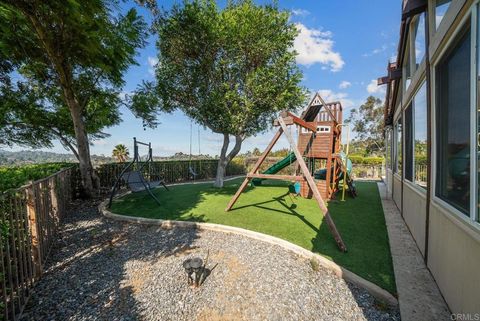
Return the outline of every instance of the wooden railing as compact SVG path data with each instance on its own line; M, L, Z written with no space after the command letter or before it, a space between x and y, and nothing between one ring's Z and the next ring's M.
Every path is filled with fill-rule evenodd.
M65 214L72 199L79 195L78 190L80 180L77 165L17 189L7 191L0 194L0 320L17 320L31 292L34 283L41 277L45 260L53 243L62 218ZM145 175L152 179L163 177L167 183L171 183L191 180L190 166L198 175L195 179L213 179L216 175L218 160L194 160L190 161L166 161L154 162L143 170ZM104 190L109 189L126 164L120 163L101 165L97 170L100 180L101 186ZM245 174L245 167L243 163L231 162L227 168L227 175L234 175Z
M8 191L0 195L0 294L1 299L0 306L0 320L16 320L21 312L29 296L34 283L42 274L44 263L53 242L62 217L66 212L68 205L72 199L74 182L72 180L74 168L67 168L53 175L17 189Z
M371 165L357 164L353 164L353 166L352 170L354 179L356 178L361 179L376 179L380 178L385 175L385 166L383 165Z

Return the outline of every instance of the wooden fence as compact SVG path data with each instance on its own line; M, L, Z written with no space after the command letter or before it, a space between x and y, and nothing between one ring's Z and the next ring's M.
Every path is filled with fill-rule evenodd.
M65 214L72 199L79 195L80 178L78 168L74 166L60 171L50 176L17 189L6 191L0 195L0 320L16 320L21 313L35 282L41 277L44 265L62 218ZM151 179L162 177L168 183L191 180L190 167L199 175L195 179L210 179L216 177L217 160L194 160L190 161L165 161L153 162L150 167L144 168L144 174ZM126 164L120 163L103 164L97 169L102 189L106 190L110 188ZM245 165L241 162L231 162L227 168L227 175L245 174Z
M4 320L15 320L21 312L36 280L41 277L44 263L52 244L62 216L64 215L71 200L75 183L72 179L75 168L69 168L60 171L46 178L34 182L18 189L7 191L0 195L0 292L1 296L0 309L0 316Z

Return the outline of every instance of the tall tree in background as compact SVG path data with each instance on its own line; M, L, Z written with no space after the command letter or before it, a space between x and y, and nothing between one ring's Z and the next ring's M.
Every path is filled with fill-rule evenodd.
M128 159L129 153L128 148L123 144L119 144L115 146L112 152L112 156L116 158L119 162L124 162Z
M297 31L293 23L289 22L289 13L280 11L275 5L257 6L251 1L232 1L222 10L212 1L187 1L182 5L174 5L171 11L160 16L157 22L159 61L156 68L156 84L146 82L138 90L134 102L143 106L158 106L160 110L169 112L178 109L198 123L223 136L223 145L221 149L216 177L215 186L222 187L226 167L233 157L237 155L245 138L268 129L279 110L295 110L305 102L305 91L299 85L302 75L295 63L295 53L291 50ZM233 148L228 152L231 135L236 140Z
M383 105L381 100L372 96L369 96L364 104L362 104L358 109L352 109L347 122L353 124L353 130L356 134L356 139L351 143L364 146L367 154L375 154L384 155L383 121Z
M90 159L88 117L96 112L103 113L113 107L118 109L118 96L124 83L123 75L129 66L135 63L136 49L144 45L147 27L134 8L120 15L116 0L92 0L78 1L42 0L38 1L24 0L5 0L0 3L0 78L16 91L21 87L28 92L41 94L42 100L38 104L41 112L50 111L57 115L64 108L70 121L76 149L77 150L82 181L86 196L91 196L98 184ZM133 112L140 116L144 111L136 110ZM11 78L18 80L15 85Z

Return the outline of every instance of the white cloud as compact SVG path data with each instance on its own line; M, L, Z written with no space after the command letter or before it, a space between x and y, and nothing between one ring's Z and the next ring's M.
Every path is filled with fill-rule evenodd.
M155 68L158 62L158 58L149 56L147 59L148 59L149 70L148 68L149 73L153 76L155 73Z
M368 53L365 53L361 56L366 57L370 57L386 51L388 47L386 44L385 44L380 47L381 48L376 48L372 50L372 51Z
M370 94L379 94L377 95L385 94L385 87L384 85L380 86L377 85L377 80L373 79L372 79L370 83L367 86L367 92Z
M294 48L297 53L297 63L308 66L312 64L319 63L327 67L333 72L341 70L345 63L339 53L333 50L334 41L331 39L333 34L329 31L323 31L316 29L310 29L298 22L296 25L299 33L294 42Z
M351 86L351 82L347 81L342 81L339 86L340 89L345 89Z
M343 92L335 92L329 89L322 89L318 91L319 93L326 103L337 101L340 101L344 109L352 107L355 103L350 99L348 98L348 94Z
M306 16L310 14L310 11L303 9L292 9L292 14L295 16Z

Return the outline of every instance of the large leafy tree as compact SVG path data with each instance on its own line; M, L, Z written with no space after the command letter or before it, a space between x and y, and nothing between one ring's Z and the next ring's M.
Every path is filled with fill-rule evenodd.
M352 109L347 122L352 124L353 130L356 134L356 139L352 142L354 146L361 147L365 149L366 154L375 154L384 155L383 121L383 105L381 100L373 96L369 96L363 104L357 109Z
M134 8L122 14L116 0L72 0L68 1L54 0L1 0L0 5L0 77L10 86L10 90L22 92L35 104L28 106L38 114L30 122L26 122L34 131L29 131L27 127L21 128L12 126L10 130L18 130L26 138L45 143L49 132L42 130L43 126L36 126L50 117L58 122L63 135L73 138L79 161L82 183L87 196L92 195L98 183L91 164L88 133L98 133L97 128L109 125L108 121L103 124L92 125L92 119L100 115L113 115L118 118L118 96L124 83L123 75L129 66L135 63L136 49L144 45L147 27ZM18 110L23 109L23 105L19 104L8 111L4 109L4 114L14 118L19 116ZM9 104L23 101L12 99ZM142 115L142 111L136 110L137 115ZM17 82L12 82L12 77L16 78Z
M133 100L141 106L157 106L163 111L181 110L196 122L223 136L223 145L220 152L215 186L222 187L226 167L233 157L240 151L242 142L246 138L268 129L279 110L293 110L302 105L305 99L305 90L298 85L302 76L295 62L295 53L292 48L297 32L295 27L289 20L289 13L280 11L275 5L257 6L251 1L230 1L222 11L213 1L197 1L185 1L183 5L174 5L170 12L164 12L158 18L156 28L159 38L157 45L159 52L159 61L156 68L156 83L144 83ZM235 141L233 148L228 152L232 135Z
M59 140L65 148L69 149L79 161L76 144L75 133L68 108L62 104L58 106L51 106L44 96L42 92L34 88L30 88L27 84L20 82L13 86L7 82L0 84L0 146L10 146L17 145L38 148L42 147L51 148L54 140ZM97 108L88 103L83 113L87 132L90 141L110 136L102 130L120 122L120 115L117 108L120 98L112 93L101 108Z

